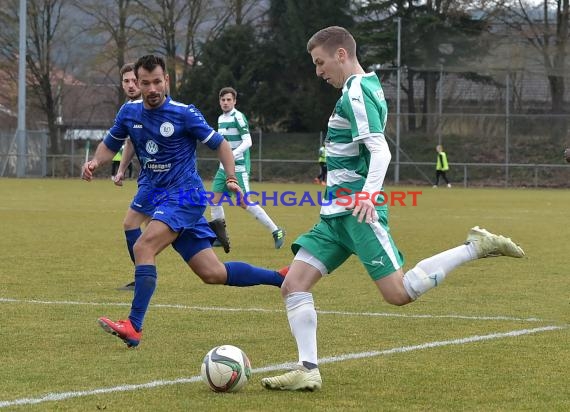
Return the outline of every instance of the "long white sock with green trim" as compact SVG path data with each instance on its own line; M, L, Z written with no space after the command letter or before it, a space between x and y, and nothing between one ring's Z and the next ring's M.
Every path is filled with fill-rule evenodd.
M295 292L288 294L285 300L288 319L292 333L297 343L299 358L299 362L308 362L317 365L317 341L316 337L317 329L317 317L312 294L309 292Z
M403 280L406 291L412 300L416 300L420 296L426 292L442 283L447 274L459 266L469 261L478 259L472 244L467 244L456 247L420 261L416 266L405 274Z
M272 232L278 229L277 225L273 221L268 215L262 207L258 205L247 206L246 211L250 213L266 227Z

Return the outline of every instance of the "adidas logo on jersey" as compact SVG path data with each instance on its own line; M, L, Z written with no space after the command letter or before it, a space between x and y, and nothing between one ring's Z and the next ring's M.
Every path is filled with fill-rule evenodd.
M143 128L142 124L135 124L134 123L133 128L137 128L141 129Z

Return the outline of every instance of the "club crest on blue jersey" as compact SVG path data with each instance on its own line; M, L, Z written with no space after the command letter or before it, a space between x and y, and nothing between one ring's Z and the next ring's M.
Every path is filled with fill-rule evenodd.
M158 151L158 145L152 140L148 140L146 143L145 148L147 153L152 154L156 154Z
M169 137L173 135L174 131L174 127L172 123L168 122L165 122L161 124L160 129L160 134L165 137Z

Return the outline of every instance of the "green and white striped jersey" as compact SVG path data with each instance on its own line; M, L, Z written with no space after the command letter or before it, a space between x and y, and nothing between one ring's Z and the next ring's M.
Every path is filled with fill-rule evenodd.
M353 212L346 209L347 201L339 200L340 206L335 199L346 196L350 196L354 199L356 193L362 190L368 174L370 158L370 153L361 140L365 138L372 138L385 140L384 132L387 116L387 106L383 91L379 80L375 73L351 75L343 85L342 93L328 122L328 129L326 141L327 165L328 170L327 179L327 192L320 213L322 217L330 217L348 214ZM386 208L386 206L378 206L376 208Z
M234 109L227 113L222 113L218 119L218 132L229 142L232 149L233 150L239 146L246 137L251 138L247 118L241 112L236 109ZM238 155L235 159L235 168L236 172L245 172L250 173L251 168L250 159L250 152L248 148L243 153ZM223 169L221 162L219 168Z

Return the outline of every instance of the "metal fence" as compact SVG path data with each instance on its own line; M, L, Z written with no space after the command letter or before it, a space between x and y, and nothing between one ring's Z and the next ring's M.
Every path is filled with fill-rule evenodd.
M463 159L501 158L501 151L491 149L479 140L479 147L471 152L459 146L449 145L454 148L447 151L450 159L450 170L447 174L453 185L462 186L529 187L570 187L570 166L561 160L562 152L551 154L559 163L527 162L489 162L463 161ZM320 171L317 159L322 134L266 134L255 132L251 156L252 169L251 181L312 182ZM86 158L85 142L74 142L74 154L46 155L47 137L44 133L36 133L33 145L35 152L26 156L26 175L30 177L71 178L79 178L82 165ZM398 184L432 185L435 175L435 152L434 147L437 141L424 141L404 139L401 143ZM218 167L218 160L208 148L201 147L198 152L198 166L202 177L207 180L213 177ZM17 155L0 153L0 175L11 177L15 176ZM395 172L397 166L394 162L396 146L392 143L394 139L388 135L392 152L392 161L386 177L387 182L391 184L396 183ZM111 175L111 164L97 170L96 177L103 178ZM138 162L134 161L134 176L138 176ZM429 157L430 161L416 160ZM520 155L513 155L512 158L519 159ZM495 154L490 156L489 151Z
M44 131L26 131L26 154L20 160L16 151L16 132L0 132L0 177L7 176L16 176L17 172L17 165L19 161L23 161L25 165L24 172L26 176L47 176L48 144L48 134Z
M540 170L550 168L559 172L552 172L552 179L557 179L564 163L562 153L565 147L570 146L569 131L570 87L563 88L562 103L556 107L552 105L552 94L559 89L552 89L546 73L536 68L521 70L479 70L441 68L434 70L415 70L401 68L400 94L396 83L398 68L379 71L390 112L387 127L387 135L394 147L392 162L395 166L394 177L398 181L400 168L404 169L404 162L435 162L435 146L442 143L451 162L469 165L477 163L489 173L488 179L495 181L497 173L491 170L501 168L505 185L520 185L509 176L512 169L537 170L538 177L534 179L534 172L524 174L541 185L565 186L569 176L560 174L561 181L551 181L545 176L542 180ZM559 83L570 85L570 75L565 73L558 76ZM475 173L474 177L485 178L482 173Z

